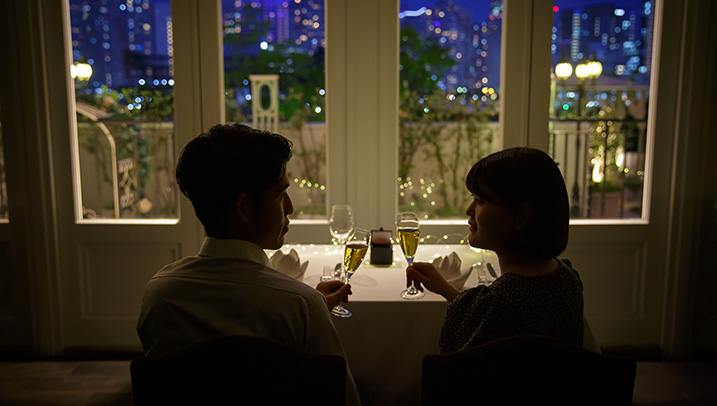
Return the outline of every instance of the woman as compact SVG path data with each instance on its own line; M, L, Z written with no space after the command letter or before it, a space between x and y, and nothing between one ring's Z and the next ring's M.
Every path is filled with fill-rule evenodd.
M442 353L455 352L503 337L525 334L537 334L554 336L582 346L583 336L583 307L582 284L576 271L572 269L569 261L557 259L567 245L569 222L569 205L565 184L557 164L544 152L532 148L520 147L497 152L477 162L466 176L466 186L474 198L466 210L470 229L469 242L471 246L494 251L498 257L501 275L491 286L480 286L461 292L446 281L431 263L415 263L407 269L407 285L415 281L420 290L426 288L443 296L449 303L441 333L439 345Z

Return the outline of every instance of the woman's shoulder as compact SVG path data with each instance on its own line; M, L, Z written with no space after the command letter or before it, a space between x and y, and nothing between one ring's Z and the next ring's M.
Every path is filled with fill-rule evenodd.
M562 257L564 258L555 258L559 265L559 268L567 268L572 270L575 271L573 267L572 261L568 258Z
M492 290L490 286L482 285L478 285L478 286L464 290L451 302L449 303L449 307L454 309L459 308L459 309L472 308L476 306L490 301L495 297L494 290Z
M558 264L556 269L549 273L541 275L531 276L513 273L506 273L496 280L490 287L491 294L500 297L508 295L515 296L522 296L533 291L536 286L550 286L561 285L579 286L582 290L582 282L578 273L573 267L569 259L561 258L554 258Z
M556 262L557 261L559 265L557 270L561 271L561 272L573 275L579 279L580 279L578 271L575 269L571 261L567 258L556 258Z

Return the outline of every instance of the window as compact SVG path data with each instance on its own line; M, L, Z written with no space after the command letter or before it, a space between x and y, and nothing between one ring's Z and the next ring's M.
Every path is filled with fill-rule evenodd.
M464 185L465 176L475 162L498 149L499 141L498 127L499 111L502 12L502 1L489 1L401 0L399 17L400 23L400 107L398 175L399 211L416 211L421 218L427 220L464 218L469 196Z
M222 0L222 19L226 106L226 121L242 123L282 134L294 143L293 157L287 168L288 176L293 182L291 193L294 209L293 219L326 218L327 191L325 103L325 69L324 0L300 0L284 1L268 0L248 2Z
M572 219L639 219L645 216L643 203L644 199L647 110L650 84L654 17L654 1L635 0L611 3L600 0L556 0L554 7L554 25L552 35L552 73L550 116L551 154L560 164L568 187Z
M177 219L178 194L174 179L173 64L172 26L169 0L110 2L95 0L70 0L70 9L73 63L71 70L75 85L75 104L77 115L77 138L74 144L74 165L76 196L76 216L79 222L113 219Z

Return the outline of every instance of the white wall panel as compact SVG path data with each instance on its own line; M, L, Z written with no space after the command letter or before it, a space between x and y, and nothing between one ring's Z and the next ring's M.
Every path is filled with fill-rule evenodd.
M609 319L638 320L644 318L645 304L644 288L646 275L645 268L645 258L646 248L645 244L637 242L604 242L596 243L574 243L565 254L571 261L580 274L584 287L585 313L587 317L601 319Z
M164 265L179 259L179 244L163 243L79 243L78 249L81 279L80 293L82 300L81 316L83 320L111 319L135 322L139 313L140 304L145 285L152 275Z
M66 350L90 350L95 349L140 350L139 341L135 330L142 297L147 281L163 266L178 259L181 255L181 244L172 242L158 242L146 241L136 242L96 241L90 242L77 242L76 247L77 272L66 272L63 282L63 294Z

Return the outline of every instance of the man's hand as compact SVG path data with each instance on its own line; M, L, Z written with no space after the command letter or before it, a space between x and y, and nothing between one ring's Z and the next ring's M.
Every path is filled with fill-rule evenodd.
M352 294L350 285L337 280L334 281L322 282L317 285L316 289L325 296L328 303L329 310L338 305L340 301L348 302L348 296Z

